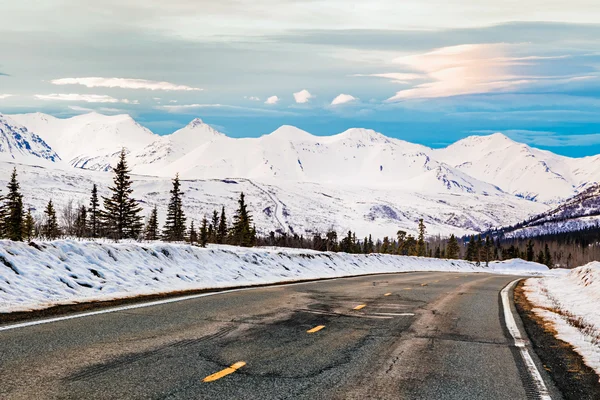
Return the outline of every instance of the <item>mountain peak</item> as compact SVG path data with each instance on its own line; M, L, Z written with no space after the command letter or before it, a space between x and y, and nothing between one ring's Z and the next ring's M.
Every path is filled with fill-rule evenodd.
M202 119L198 118L194 118L187 126L191 128L195 128L199 126L203 126L208 125L204 123Z
M282 125L274 131L268 134L263 137L277 138L294 141L295 140L309 139L313 139L314 137L313 135L297 127L289 125Z
M389 141L389 138L382 134L371 129L359 128L351 128L337 135L341 138L350 138L364 141L373 142L385 142Z

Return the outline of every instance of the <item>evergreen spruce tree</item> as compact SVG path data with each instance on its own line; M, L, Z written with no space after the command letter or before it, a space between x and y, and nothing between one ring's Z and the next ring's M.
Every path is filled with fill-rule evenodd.
M152 210L148 218L145 230L144 239L154 241L159 239L159 227L158 220L157 207L155 206Z
M478 237L475 246L475 258L476 264L478 267L481 263L482 254L483 246L481 235L478 235Z
M222 206L221 215L219 219L219 225L217 231L217 238L216 242L219 244L223 244L226 242L227 236L227 231L228 229L227 224L227 220L225 212L225 208L226 207Z
M540 250L537 257L536 262L540 264L545 264L545 260L544 253L542 250Z
M166 220L163 232L163 239L169 241L182 241L185 239L186 227L186 219L182 207L182 193L180 189L180 184L179 175L177 174L173 180L173 187L170 192L171 196L168 206Z
M206 247L209 238L208 235L208 222L206 217L204 217L202 221L202 223L200 231L200 246L202 247Z
M447 245L446 249L446 253L445 255L447 259L458 259L460 250L458 242L454 234L452 234L449 239Z
M332 229L327 232L326 237L326 251L338 252L337 243L337 232Z
M22 196L20 192L20 186L17 180L17 173L16 168L14 168L9 182L7 188L9 193L4 198L4 203L2 208L3 216L2 226L4 235L5 238L15 241L22 241L23 239L24 210Z
M489 236L486 236L483 251L483 259L485 262L486 267L489 267L489 262L491 258L492 254L492 245L493 247L492 241Z
M214 243L218 243L219 221L219 214L217 210L214 210L212 215L212 219L210 225L212 228L212 230L209 235L209 242Z
M141 213L142 209L131 196L133 191L130 173L126 160L126 152L123 148L120 154L119 161L114 169L113 186L109 188L112 193L110 197L103 197L105 211L102 212L102 218L107 234L111 239L118 240L128 238L137 238L143 227Z
M234 222L232 230L232 236L233 244L236 245L246 247L251 247L256 239L251 227L252 217L247 209L244 193L242 192L238 201L238 208L234 216Z
M425 233L426 230L423 219L420 219L419 222L418 228L419 234L418 232L417 247L417 255L423 257L426 255Z
M96 238L100 236L100 205L98 197L98 193L96 184L93 184L90 200L89 213L89 234L91 238Z
M374 243L372 239L372 235L370 234L368 238L368 254L373 253L374 249Z
M476 257L476 247L475 236L473 235L472 234L467 245L466 255L466 259L469 261L475 261Z
M45 214L45 222L43 228L43 234L47 239L52 240L58 238L60 234L60 230L58 225L56 213L52 200L51 199L48 203L46 208L44 212Z
M552 256L551 255L548 244L546 242L544 249L544 262L543 262L548 268L552 268L553 266Z
M398 230L397 233L398 249L397 253L400 255L407 255L406 240L407 233L406 232L402 230Z
M31 213L31 210L28 210L25 216L23 228L23 236L27 241L31 241L34 238L35 234L35 221Z
M188 237L189 242L193 245L193 244L198 243L198 235L195 229L194 225L194 221L192 221L190 227Z
M76 218L74 224L74 231L75 235L79 238L83 238L88 236L88 232L87 209L83 204L78 208Z
M534 245L532 241L533 240L529 240L526 246L526 260L529 261L533 261L534 259Z

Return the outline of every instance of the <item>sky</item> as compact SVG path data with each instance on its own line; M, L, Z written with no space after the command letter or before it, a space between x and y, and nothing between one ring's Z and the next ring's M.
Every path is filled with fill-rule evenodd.
M600 153L600 15L598 0L507 0L503 1L343 0L169 0L43 0L0 0L0 113L45 112L62 118L92 111L108 114L128 114L156 133L168 134L198 117L231 137L254 137L271 132L283 124L293 125L317 135L331 135L352 127L371 128L389 136L434 147L442 147L466 136L502 132L514 139L564 155L580 157Z

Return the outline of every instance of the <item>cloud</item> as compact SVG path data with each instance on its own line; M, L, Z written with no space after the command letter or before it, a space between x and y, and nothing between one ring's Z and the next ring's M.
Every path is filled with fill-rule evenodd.
M244 100L245 99L253 101L260 101L260 98L255 96L244 96Z
M265 102L265 104L272 105L276 104L280 101L279 100L278 96L277 96L273 95L275 96L270 96Z
M74 111L81 112L91 112L95 111L93 109L79 106L68 106L68 108Z
M141 89L151 90L178 91L200 91L204 89L191 87L183 85L179 85L168 82L160 81L155 81L140 79L114 78L92 77L84 77L82 78L64 78L51 80L51 83L55 85L82 85L91 88L103 87L108 88Z
M543 56L537 55L511 56L511 53L522 51L524 46L501 43L469 44L445 47L424 53L394 58L392 63L400 65L404 70L416 71L409 72L373 74L367 75L380 77L408 84L410 80L426 80L426 82L415 82L414 86L399 91L387 101L396 101L419 98L435 98L462 95L512 91L526 87L546 86L562 84L597 78L597 74L593 72L582 75L564 74L543 75L546 69L540 67L538 63L566 59L570 55L553 55ZM541 73L532 74L526 72L536 67Z
M14 96L11 94L0 94L0 99L4 99Z
M364 74L357 74L351 75L357 77L373 77L384 78L400 83L408 83L408 81L423 79L425 75L414 73L397 73L391 72L393 73L386 73Z
M534 146L556 147L583 146L590 146L600 144L600 133L582 134L568 134L546 131L522 130L508 130L503 132L512 139L519 142L524 142ZM482 131L482 133L489 133L486 131Z
M296 113L271 109L257 108L239 106L214 103L210 103L208 104L192 104L170 105L156 106L155 109L164 110L170 113L189 113L195 110L203 109L207 110L211 109L216 110L229 110L251 112L252 114L257 113L268 114L291 115L297 115Z
M332 100L331 104L332 106L344 104L358 100L357 98L351 95L347 94L340 94Z
M301 104L308 103L310 99L314 97L308 90L304 89L300 91L293 94L295 101L295 102Z
M108 112L122 112L122 110L114 108L103 107L96 109L78 106L68 106L68 108L74 111L81 112L93 112L97 111Z
M107 95L85 94L50 94L44 95L38 94L33 96L39 100L62 101L82 102L95 103L116 103L135 104L139 104L138 100L118 99Z

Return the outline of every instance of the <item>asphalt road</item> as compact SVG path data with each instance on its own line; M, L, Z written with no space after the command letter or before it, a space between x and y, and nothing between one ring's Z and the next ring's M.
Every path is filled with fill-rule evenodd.
M514 277L479 274L428 273L404 273L332 280L219 294L183 301L0 331L0 399L393 399L535 399L531 379L505 326L499 293ZM555 400L561 398L541 367L540 370Z

